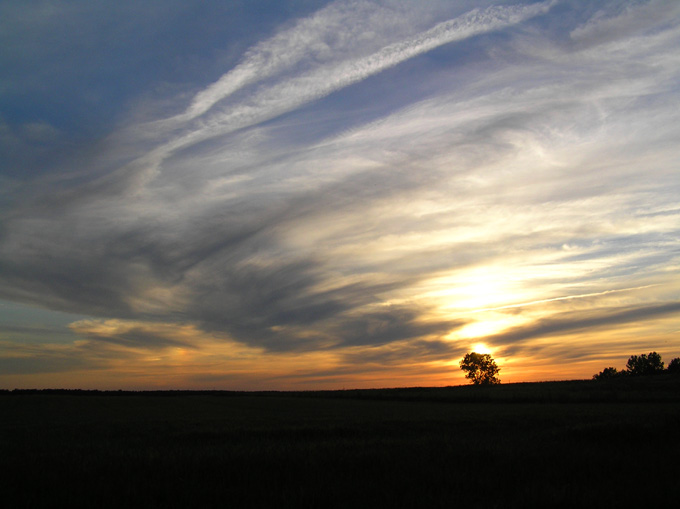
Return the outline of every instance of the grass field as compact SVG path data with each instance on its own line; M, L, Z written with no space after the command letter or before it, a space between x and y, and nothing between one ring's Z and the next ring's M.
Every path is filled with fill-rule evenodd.
M495 387L422 388L290 393L234 393L226 392L114 393L45 391L0 393L1 498L4 507L289 507L346 507L371 505L381 507L529 507L631 507L676 506L680 450L680 377L661 376L641 379L503 385Z

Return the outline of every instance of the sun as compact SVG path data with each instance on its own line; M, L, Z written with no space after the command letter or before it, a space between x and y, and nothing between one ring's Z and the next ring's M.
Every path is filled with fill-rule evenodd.
M472 347L472 351L477 353L484 354L491 354L491 350L488 346L483 343L475 343Z

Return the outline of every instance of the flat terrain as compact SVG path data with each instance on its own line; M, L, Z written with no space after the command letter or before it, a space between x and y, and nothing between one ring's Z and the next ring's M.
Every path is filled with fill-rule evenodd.
M651 507L661 504L672 507L676 502L680 449L680 377L661 376L641 379L503 385L489 388L465 387L287 393L177 392L108 393L63 391L17 391L0 393L0 485L4 507L218 507L416 507L476 506L481 507Z

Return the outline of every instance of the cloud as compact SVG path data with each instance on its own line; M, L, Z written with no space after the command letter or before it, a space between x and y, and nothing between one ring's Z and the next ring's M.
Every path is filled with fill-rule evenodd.
M160 349L172 347L194 348L196 341L200 335L194 327L170 324L161 324L115 320L82 320L70 324L69 328L77 335L96 342L106 342L130 348Z
M319 73L304 74L293 83L288 83L265 94L257 103L270 104L282 90L290 91L299 88L304 90L299 97L318 97L338 88L353 83L436 47L475 35L518 23L533 16L545 13L555 2L551 1L529 6L490 7L484 10L475 9L457 18L439 23L431 29L387 45L368 55L351 58L358 50L364 53L382 38L391 38L404 32L404 18L392 9L365 2L344 3L336 2L298 23L293 27L250 49L246 54L242 63L195 96L189 108L181 118L194 118L205 113L217 103L245 86L292 68L302 61L325 64L340 60L340 64L324 69ZM286 100L294 105L297 101L294 94ZM370 29L371 39L364 36Z
M40 300L63 309L86 309L93 313L130 318L136 310L130 300L141 301L138 295L142 288L153 286L160 279L158 293L162 293L169 277L189 279L201 289L201 269L191 270L196 264L212 266L212 259L227 255L226 263L239 259L238 252L250 244L269 243L266 239L277 227L277 223L294 220L313 211L314 203L333 206L329 199L338 202L365 189L367 176L349 186L334 184L311 201L302 209L297 205L265 214L264 222L248 218L251 224L237 223L234 230L230 222L219 221L212 230L214 239L199 232L200 237L190 241L197 231L189 232L188 249L157 240L159 232L126 224L126 218L120 216L121 208L100 199L93 211L90 196L82 208L69 216L83 218L83 228L74 234L68 222L61 226L55 224L51 218L40 218L24 224L24 233L49 229L40 240L9 247L27 259L48 257L70 261L60 268L43 265L33 282L33 294L41 293ZM229 281L229 289L222 287L216 291L215 301L232 292L232 307L246 310L238 316L258 316L262 309L272 309L271 318L254 321L262 327L274 326L278 321L293 322L321 317L357 305L327 295L307 294L316 281L308 269L315 263L310 259L273 267L268 273L265 267L257 267L256 280L248 271L248 265L242 265L237 274L223 274ZM460 36L485 30L516 20L518 10L491 10L480 14L480 27L471 26L479 13L469 14L461 20L441 24L416 39L390 46L371 59L369 67L361 63L348 68L351 82L403 59ZM211 305L202 300L201 305L190 314L206 323L217 324L229 323L231 314L213 310ZM21 265L9 265L7 272L13 280L28 278ZM108 262L105 271L99 271L100 258L90 258L98 252L107 253ZM135 216L134 205L129 203L123 214ZM129 264L131 257L145 260L146 264ZM154 149L147 158L160 162L156 155L160 149ZM362 293L371 295L370 285L363 285ZM224 206L211 211L222 217ZM207 210L201 220L211 224ZM285 276L287 280L279 285L275 280ZM252 325L243 330L253 335ZM226 212L230 215L232 209L227 203ZM247 289L238 283L243 279ZM210 286L203 289L210 295ZM36 276L35 268L28 269ZM86 252L81 246L89 246ZM322 299L312 303L313 298Z
M73 355L73 349L68 346L45 343L41 344L23 344L19 342L12 342L0 341L0 372L3 376L12 375L27 375L43 373L52 373L69 372L85 368L98 368L104 365L77 355Z
M191 119L203 114L216 104L248 85L297 68L310 68L351 57L358 52L367 51L383 38L402 34L410 28L401 14L405 14L401 5L402 12L370 2L334 2L310 16L297 21L293 27L281 31L269 39L256 44L246 52L241 62L217 81L196 94L187 110L175 120Z
M43 353L33 355L30 357L4 357L0 356L0 371L5 375L27 375L49 373L57 373L72 372L85 367L93 368L91 364L83 362L83 360L59 355L52 355Z
M490 7L482 11L475 9L457 18L439 23L432 28L416 35L384 46L374 53L316 67L309 71L286 76L278 83L264 85L239 100L237 104L207 116L178 136L159 146L136 162L143 168L142 172L150 178L156 174L162 161L172 153L216 136L225 135L268 120L358 82L416 56L445 44L513 25L548 11L555 1L550 1L526 6ZM316 27L310 35L306 22L265 44L263 48L255 48L242 64L196 96L186 113L171 120L170 125L176 130L176 119L183 123L205 114L216 104L252 81L267 77L275 72L291 66L298 58L302 58L300 44L306 46L319 35ZM287 47L291 38L296 48L289 57L275 57L271 54L280 55L280 38Z
M655 0L648 2L619 6L614 3L610 5L603 5L601 10L597 11L588 21L573 29L569 35L580 47L597 45L616 41L629 37L637 38L641 32L653 33L658 25L669 19L676 17L680 14L680 8L677 3L669 0Z
M417 340L413 341L398 341L383 345L377 345L353 351L349 350L342 357L348 366L363 366L362 370L373 370L378 366L385 367L415 364L443 362L447 363L464 355L466 346L458 345L450 341L436 340Z
M512 344L536 338L544 338L567 333L594 331L599 328L617 326L634 322L642 322L673 314L680 310L680 302L670 302L666 303L642 306L632 306L615 309L599 309L589 312L582 310L577 313L570 313L563 315L557 315L547 319L538 320L529 326L512 329L497 335L489 336L485 339L495 344Z

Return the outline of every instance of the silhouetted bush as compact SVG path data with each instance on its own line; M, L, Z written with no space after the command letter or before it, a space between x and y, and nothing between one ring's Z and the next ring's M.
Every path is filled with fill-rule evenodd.
M624 371L619 371L613 367L608 367L604 369L604 370L597 374L593 375L593 380L604 380L623 376L627 373Z

